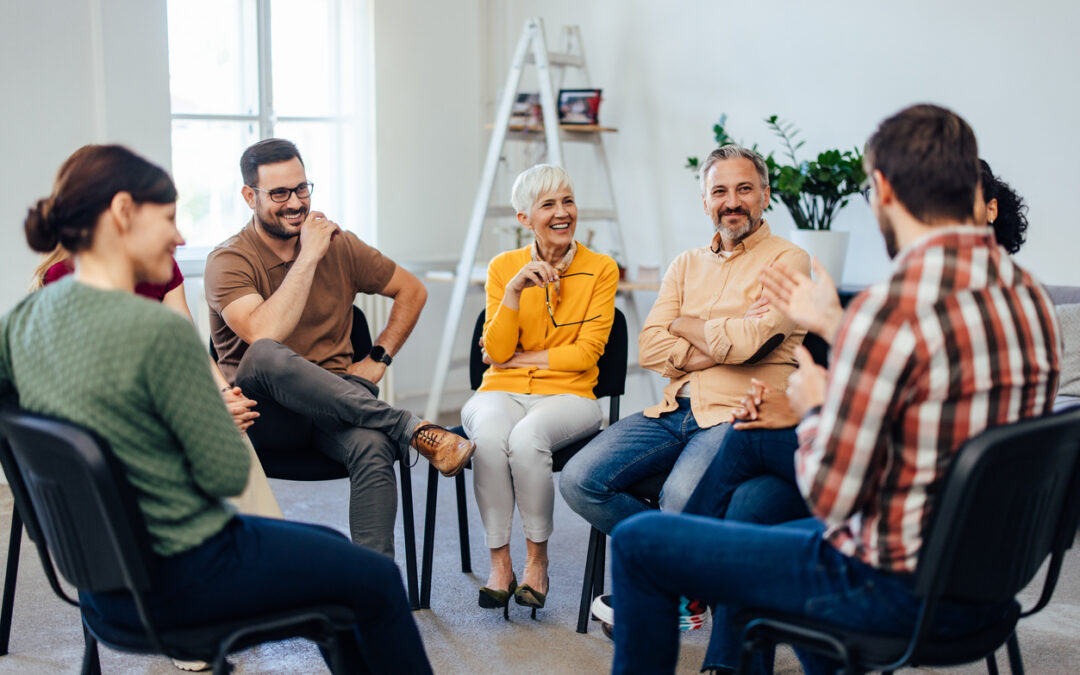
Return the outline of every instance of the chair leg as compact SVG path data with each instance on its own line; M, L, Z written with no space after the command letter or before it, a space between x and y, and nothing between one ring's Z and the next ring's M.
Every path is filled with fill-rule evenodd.
M412 497L411 472L407 461L399 461L402 502L403 526L405 540L407 584L408 588L408 596L411 609L416 610L420 608L420 603L417 580L417 555L416 551L414 511Z
M460 472L455 478L455 483L457 499L459 538L461 550L462 573L471 573L471 560L468 523L467 514L466 493L464 472Z
M426 609L430 608L431 583L432 579L433 555L435 521L436 515L439 474L433 465L429 464L426 495L423 546L423 555L421 575L420 606Z
M594 598L605 593L606 550L606 537L601 533L597 543L596 558L593 568L594 576L592 586L592 594Z
M82 675L101 675L97 640L90 632L83 622L84 644L84 657L81 671Z
M13 605L21 547L22 531L22 521L17 509L13 507L9 541L8 554L3 592L2 607L0 607L0 656L8 654L9 648L9 641L13 615Z
M988 675L999 675L999 671L997 666L996 657L996 652L990 652L986 657L986 663L987 667Z
M576 632L581 633L587 633L591 603L596 595L595 581L596 577L595 570L598 556L600 556L600 564L603 565L603 550L606 544L606 536L595 528L591 528L581 594Z
M1015 630L1007 640L1007 649L1012 675L1023 675L1024 670L1019 646Z

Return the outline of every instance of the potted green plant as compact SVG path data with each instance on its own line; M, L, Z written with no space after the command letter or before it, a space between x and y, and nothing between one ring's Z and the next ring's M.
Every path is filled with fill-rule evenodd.
M792 234L792 241L817 257L837 283L841 280L847 245L847 232L832 232L831 225L835 216L861 188L866 177L861 153L856 147L846 151L833 149L821 151L816 159L800 161L795 153L806 143L798 137L800 133L793 123L772 115L763 121L781 141L787 163L779 162L772 152L765 156L772 198L783 203L791 215L796 227ZM726 114L713 127L714 137L718 146L736 143L725 130ZM698 157L687 157L687 168L698 171L700 166ZM756 142L751 148L757 151Z

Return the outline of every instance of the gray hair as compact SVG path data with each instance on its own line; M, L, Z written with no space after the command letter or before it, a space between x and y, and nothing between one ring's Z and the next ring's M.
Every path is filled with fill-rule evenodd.
M522 172L515 180L512 188L511 199L511 204L516 211L527 215L540 196L561 188L568 188L572 193L574 189L572 181L566 171L561 167L549 164L538 164Z
M763 189L769 186L768 170L765 162L761 155L755 151L736 144L728 144L715 149L709 154L701 168L700 181L703 196L706 190L706 181L707 173L713 165L720 161L740 158L750 160L755 166Z

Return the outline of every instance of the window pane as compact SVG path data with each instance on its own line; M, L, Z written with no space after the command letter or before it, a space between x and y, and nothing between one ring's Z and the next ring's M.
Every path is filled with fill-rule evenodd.
M339 44L333 0L273 0L271 7L271 43L273 70L273 89L275 113L280 116L328 116L338 114L338 88L331 84L339 81L339 59L332 56L339 52Z
M336 124L320 122L294 122L280 121L276 126L276 136L293 141L303 157L307 178L315 185L310 208L326 213L326 217L345 229L359 232L348 197L343 191L340 144L334 140L341 137Z
M174 177L179 194L177 214L178 226L188 245L195 246L208 246L217 244L240 230L252 215L240 193L242 182L239 169L239 158L244 150L257 140L257 124L239 122L174 120L172 127L172 157Z
M171 102L173 114L258 114L258 99L257 26L254 0L169 0L168 5L168 26Z

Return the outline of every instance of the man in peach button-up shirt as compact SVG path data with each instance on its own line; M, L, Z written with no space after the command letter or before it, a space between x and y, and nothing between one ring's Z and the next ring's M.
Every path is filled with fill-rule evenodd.
M805 335L788 317L762 303L761 270L778 261L809 275L809 255L789 242L772 234L762 215L770 200L766 165L758 153L732 144L713 151L704 163L702 173L703 206L717 229L709 246L684 251L669 267L658 295L639 336L639 362L669 379L661 403L621 420L595 438L565 466L560 483L561 492L570 506L598 529L608 534L618 522L649 507L624 491L637 481L669 471L661 496L661 509L680 512L720 445L732 417L754 377L782 391L796 363L794 351Z

